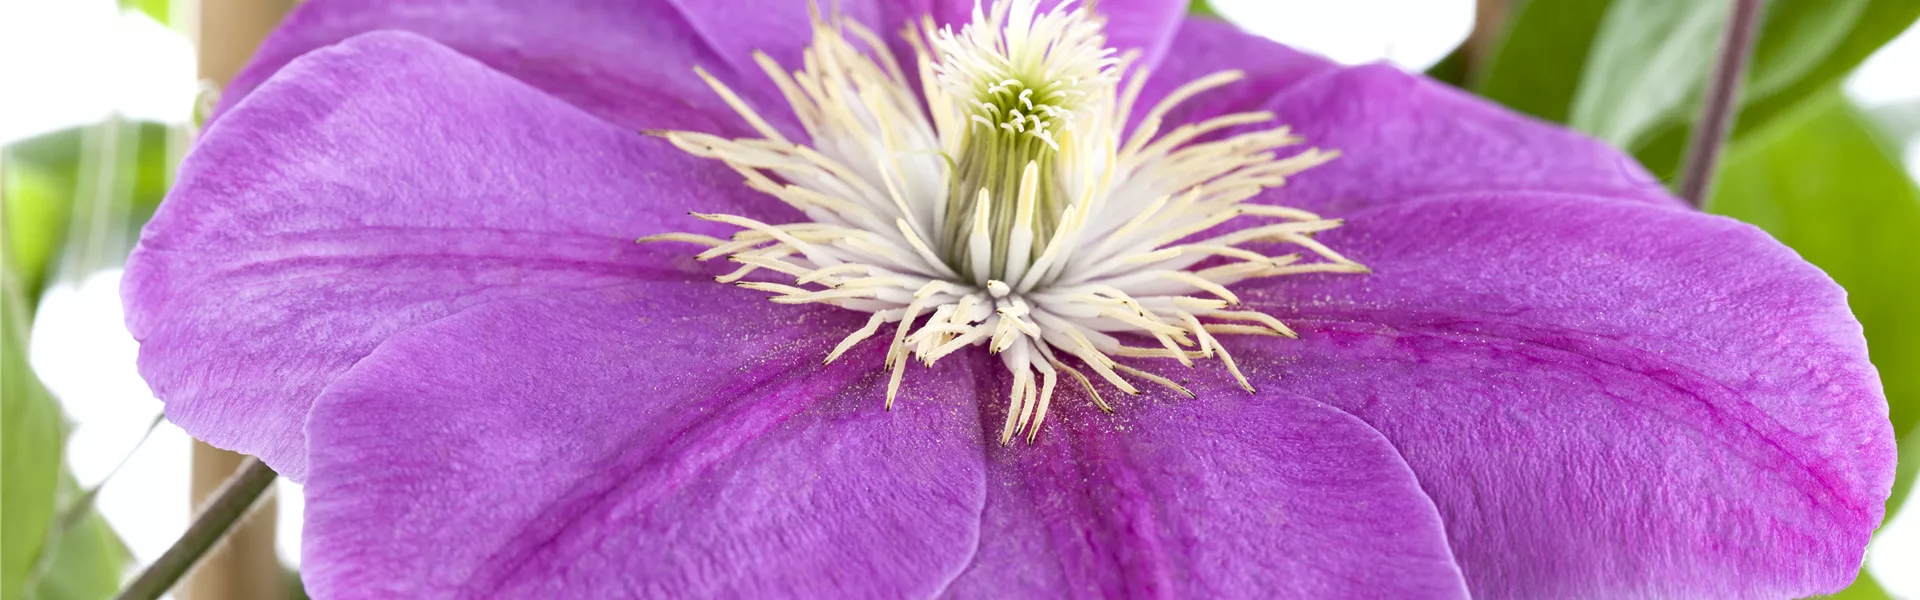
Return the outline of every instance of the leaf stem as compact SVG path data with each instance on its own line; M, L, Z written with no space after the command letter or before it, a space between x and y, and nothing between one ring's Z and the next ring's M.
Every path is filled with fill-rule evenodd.
M120 600L154 600L166 593L214 547L219 544L236 525L254 506L277 477L277 473L256 458L248 457L202 509L179 539L160 557L124 588L116 598Z
M1719 52L1718 60L1701 114L1693 129L1679 181L1680 196L1696 208L1704 206L1721 155L1738 111L1737 100L1752 55L1762 4L1761 0L1732 0L1733 6Z

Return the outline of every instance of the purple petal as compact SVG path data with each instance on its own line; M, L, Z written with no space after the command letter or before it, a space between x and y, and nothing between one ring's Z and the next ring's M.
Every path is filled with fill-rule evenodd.
M1155 66L1133 115L1135 122L1173 89L1210 74L1231 69L1246 73L1244 80L1200 94L1173 109L1161 131L1228 113L1267 110L1305 139L1305 145L1340 151L1342 157L1292 179L1285 187L1267 193L1267 201L1336 214L1437 195L1474 192L1521 191L1580 193L1669 205L1680 204L1630 157L1591 138L1522 116L1439 83L1382 65L1348 68L1206 19L1185 19L1164 60Z
M1184 18L1159 64L1148 65L1150 75L1132 114L1133 126L1173 90L1197 79L1223 71L1238 70L1246 77L1241 81L1205 92L1173 108L1163 130L1233 112L1261 110L1261 104L1298 83L1311 80L1312 76L1339 68L1337 64L1324 58L1293 49L1219 21L1202 18Z
M745 135L750 132L696 75L693 67L702 66L737 90L772 123L797 136L789 109L751 56L755 50L766 51L789 70L800 68L800 53L810 40L807 1L751 2L743 0L562 0L534 2L503 0L313 0L300 7L262 46L254 60L227 89L223 106L230 106L295 57L363 33L391 29L414 32L437 41L610 121L632 128L668 128ZM1185 0L1106 0L1098 6L1109 17L1108 36L1115 47L1142 49L1149 65L1158 60L1186 8ZM972 0L844 0L829 7L870 26L911 67L911 51L898 34L904 25L930 13L940 24L963 23L973 7Z
M1140 51L1142 64L1155 65L1162 60L1185 19L1191 0L1077 0L1079 6L1093 5L1098 13L1106 18L1105 31L1109 47L1124 51ZM971 10L970 0L944 0L947 13L956 22L961 21L957 9ZM1060 2L1043 0L1039 5L1052 8Z
M1437 195L1511 191L1577 193L1670 206L1682 205L1628 155L1586 136L1539 122L1428 79L1403 73L1388 64L1325 71L1278 94L1264 106L1306 140L1306 145L1341 151L1340 158L1290 179L1285 187L1267 193L1272 202L1335 215ZM1268 55L1243 58L1253 65Z
M727 81L766 79L757 69L736 74L667 0L545 0L534 2L507 0L313 0L302 4L263 44L248 67L224 90L222 107L230 107L289 62L306 53L371 31L404 30L430 38L600 117L632 129L680 129L744 135L750 131L692 70L702 64ZM788 112L767 115L768 119L784 124ZM804 21L792 26L804 30Z
M1335 407L1284 393L1249 395L1218 371L1202 373L1191 386L1198 400L1161 393L1156 400L1121 402L1112 416L1091 409L1078 389L1062 394L1037 445L1019 444L990 451L988 494L978 556L950 590L956 598L1080 597L1307 598L1465 598L1467 589L1450 554L1439 516L1398 453L1370 426ZM984 406L1001 406L1005 400L988 389L979 400ZM997 423L1005 411L989 411L984 419Z
M724 59L743 72L757 72L750 55L755 51L764 51L784 65L800 65L802 50L810 43L809 2L796 1L767 2L760 0L670 0ZM917 27L922 16L932 16L937 26L958 30L970 21L977 0L843 0L832 4L820 4L821 8L862 22L893 47L907 67L912 67L910 46L899 44L904 27ZM1106 32L1110 46L1123 50L1140 50L1149 65L1159 60L1188 7L1187 0L1099 0L1096 10L1107 17ZM1060 0L1044 0L1038 4L1042 12L1058 5ZM993 0L977 2L985 10ZM1077 0L1081 7L1090 3Z
M628 597L926 597L954 578L973 551L985 491L973 380L962 360L915 371L894 411L883 410L886 379L879 345L866 346L828 367L819 364L839 336L864 320L852 311L773 305L756 294L707 282L635 285L494 302L397 335L339 379L316 404L310 430L316 449L308 492L303 577L317 597L623 598Z
M1240 297L1301 329L1303 341L1237 338L1242 365L1265 387L1329 402L1372 424L1400 451L1437 505L1475 597L1800 597L1838 591L1854 577L1890 489L1895 449L1880 384L1843 293L1829 278L1754 227L1690 211L1576 196L1481 194L1393 204L1355 215L1323 239L1376 269L1369 275L1287 277L1244 287Z
M790 219L785 207L740 185L738 176L710 161L692 158L662 141L612 126L422 38L390 31L363 36L296 61L210 129L183 166L179 182L146 230L128 265L125 295L129 328L142 343L140 367L173 421L209 443L259 456L295 481L305 477L303 424L312 398L337 374L395 332L491 299L649 278L685 278L693 270L682 247L634 244L635 237L676 229L717 233L729 229L685 216L694 209Z

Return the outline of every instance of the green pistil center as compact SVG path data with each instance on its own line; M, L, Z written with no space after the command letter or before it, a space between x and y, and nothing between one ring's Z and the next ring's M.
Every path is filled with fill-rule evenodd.
M970 241L974 233L978 205L983 199L990 204L988 216L990 251L989 279L1005 281L1015 225L1020 216L1018 201L1027 165L1035 163L1037 179L1031 219L1033 233L1030 252L1026 253L1028 264L1039 256L1054 232L1065 209L1064 195L1055 176L1057 151L1036 135L1003 131L987 132L984 127L977 127L963 144L950 185L941 245L946 262L961 274L974 274Z
M1037 177L1030 218L1032 234L1025 260L1030 266L1053 235L1066 208L1065 196L1055 175L1063 124L1071 115L1059 104L1066 94L1049 86L1029 87L1011 79L977 93L970 127L954 163L940 244L943 259L958 272L971 279L974 273L972 239L983 194L989 204L988 233L991 248L987 279L1005 281L1017 224L1021 219L1020 194L1027 165L1035 164Z

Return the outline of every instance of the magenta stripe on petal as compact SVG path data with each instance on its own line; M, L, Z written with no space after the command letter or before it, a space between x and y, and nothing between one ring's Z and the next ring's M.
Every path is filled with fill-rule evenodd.
M308 494L303 577L317 597L607 598L760 597L928 597L946 585L973 554L984 490L975 394L968 364L957 360L914 372L903 403L886 412L879 348L870 346L825 369L819 363L838 335L863 320L845 311L773 305L744 290L697 282L627 286L491 303L398 335L339 379L318 402L310 429L317 449Z
M1298 276L1244 287L1242 298L1301 329L1302 340L1240 339L1241 360L1257 384L1335 404L1374 426L1398 449L1438 507L1467 580L1478 597L1801 597L1838 591L1854 578L1890 488L1895 448L1880 385L1839 286L1751 225L1685 210L1567 195L1490 193L1397 204L1358 214L1322 239L1375 269L1370 276Z
M1156 388L1144 398L1119 402L1113 415L1098 412L1077 388L1057 397L1051 423L1034 446L1022 443L989 451L987 498L979 554L950 592L958 598L1131 597L1246 598L1465 598L1467 589L1449 551L1440 516L1394 448L1367 424L1330 405L1272 390L1250 396L1213 364L1192 372L1170 367L1200 397L1191 399ZM988 423L1004 418L1003 399L990 388L979 397Z

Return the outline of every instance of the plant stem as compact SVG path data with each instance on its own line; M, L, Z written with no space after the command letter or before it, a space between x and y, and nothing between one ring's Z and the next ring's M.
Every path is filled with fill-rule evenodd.
M1513 7L1514 0L1475 0L1475 19L1468 37L1462 45L1468 51L1470 70L1483 71L1491 52L1506 30L1506 21Z
M256 458L249 456L207 503L182 535L168 550L121 591L117 600L154 600L164 594L220 542L263 496L277 477L277 473Z
M1762 0L1733 0L1733 5L1701 116L1694 125L1679 183L1680 196L1696 208L1702 207L1706 201L1718 163L1738 111L1737 98L1749 64L1759 23Z

